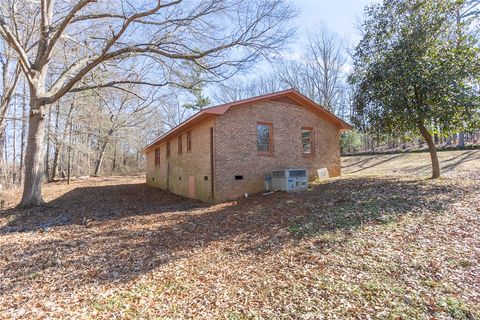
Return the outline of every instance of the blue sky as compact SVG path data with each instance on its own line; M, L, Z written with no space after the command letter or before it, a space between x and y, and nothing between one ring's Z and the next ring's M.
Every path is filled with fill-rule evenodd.
M297 59L301 58L303 51L308 40L306 32L314 32L316 28L324 27L336 33L344 39L347 48L353 48L356 43L360 40L360 36L356 26L364 19L364 8L369 5L382 2L379 0L291 0L292 5L300 12L292 24L298 28L296 35L292 42L285 51L280 54L286 58ZM243 75L244 79L252 79L263 74L267 74L272 71L272 64L267 61L258 61L255 66ZM206 95L212 97L216 91L216 86L206 87ZM347 62L346 70L350 70L350 62Z
M362 20L364 7L368 5L381 2L378 0L292 0L293 4L301 11L295 22L299 27L296 43L291 47L294 51L298 50L302 42L306 38L305 31L312 30L319 26L324 25L344 38L352 44L356 43L360 39L355 26L357 22Z
M324 22L341 34L352 35L356 32L354 27L356 18L362 18L364 6L381 2L378 0L293 0L292 3L300 10L299 21L299 25L314 26L316 24Z
M320 27L326 27L327 29L336 33L345 40L345 44L347 48L353 48L360 38L357 26L364 18L364 8L369 5L382 2L379 0L291 0L291 2L299 12L298 17L291 23L298 28L296 36L282 55L292 59L297 59L301 57L308 39L307 32L313 32ZM260 61L246 75L247 79L256 77L260 74L272 71L272 65L266 61ZM351 62L347 62L347 68L348 70ZM208 88L206 92L210 93Z

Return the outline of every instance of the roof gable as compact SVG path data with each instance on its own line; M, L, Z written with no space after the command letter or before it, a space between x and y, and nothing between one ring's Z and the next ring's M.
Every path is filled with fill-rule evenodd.
M188 119L175 127L142 149L141 151L145 152L163 143L181 133L206 120L216 116L220 116L227 112L231 107L248 105L265 101L271 101L292 104L305 107L325 120L335 125L340 131L353 129L350 125L327 110L314 102L310 99L296 91L292 89L286 90L264 95L232 102L204 109L198 112Z

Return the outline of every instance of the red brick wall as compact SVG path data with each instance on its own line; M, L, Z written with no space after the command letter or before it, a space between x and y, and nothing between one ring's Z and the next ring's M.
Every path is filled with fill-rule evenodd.
M339 130L333 125L322 119L305 108L289 104L274 102L269 102L247 106L233 107L215 121L215 201L222 201L239 197L247 193L254 193L261 192L264 187L264 176L273 170L291 167L305 168L309 170L310 179L315 179L317 169L323 167L328 169L330 176L337 176L341 174L340 159L340 140ZM262 156L257 153L257 133L256 126L258 121L273 123L273 156ZM315 132L315 156L308 158L303 156L302 152L301 133L301 127L313 127ZM235 180L235 175L243 175L243 180Z
M206 201L211 201L210 150L210 128L214 127L215 202L219 202L262 191L264 186L264 176L273 170L284 169L290 167L305 168L309 170L310 179L316 179L316 169L324 167L328 169L330 176L340 176L340 136L337 128L303 107L277 102L271 102L247 106L233 107L220 117L202 123L192 128L192 152L187 152L186 131L182 132L183 140L183 153L178 156L177 137L170 139L170 158L166 160L166 143L161 145L161 163L159 167L154 166L154 149L147 153L147 181L149 185L169 190L174 193L189 197L188 180L190 176L195 177L196 198ZM273 156L259 155L257 151L257 122L269 122L273 124ZM302 154L301 127L313 127L315 132L314 138L315 150L314 157L306 157ZM242 175L244 180L235 180L235 175Z
M182 154L178 155L178 136L174 137L170 140L170 157L166 159L166 143L160 144L160 166L154 166L154 149L146 153L146 178L147 184L156 187L187 197L189 197L189 187L188 183L190 175L195 178L195 184L196 198L205 201L212 201L211 196L210 151L210 128L214 126L214 119L204 122L192 128L192 151L187 153L187 140L186 131L181 134L183 139L182 148ZM208 180L204 180L206 176Z

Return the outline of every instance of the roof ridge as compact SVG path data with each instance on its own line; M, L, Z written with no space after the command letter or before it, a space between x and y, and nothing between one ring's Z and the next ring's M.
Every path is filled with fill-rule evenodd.
M351 126L343 120L334 114L299 92L292 88L284 90L239 100L206 108L200 110L165 133L143 148L140 152L146 152L146 150L153 147L160 142L170 136L174 136L182 127L189 123L193 126L212 116L216 116L223 115L230 107L247 104L278 97L284 95L294 101L295 101L301 105L304 104L310 108L314 107L325 120L337 126L341 130L346 130L351 129ZM288 95L294 95L293 97Z

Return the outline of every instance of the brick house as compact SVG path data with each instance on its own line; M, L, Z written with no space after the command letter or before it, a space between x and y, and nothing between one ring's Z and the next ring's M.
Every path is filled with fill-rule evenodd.
M209 202L219 202L240 197L247 193L255 193L263 191L265 175L271 171L292 167L308 169L311 181L316 175L316 169L326 167L331 177L341 175L340 158L340 131L351 129L348 124L296 91L290 89L204 109L160 137L142 150L146 155L146 180L148 185L171 191L176 194Z

